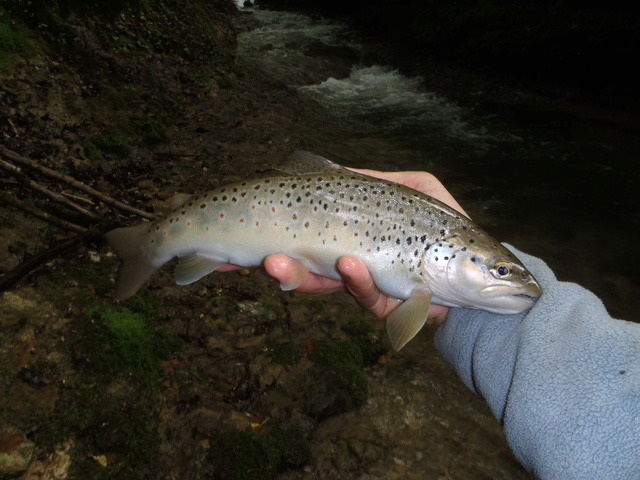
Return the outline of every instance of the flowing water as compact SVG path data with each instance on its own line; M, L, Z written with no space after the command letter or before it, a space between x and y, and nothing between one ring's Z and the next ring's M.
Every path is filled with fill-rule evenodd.
M427 170L438 176L472 217L496 237L549 262L559 279L578 282L597 293L614 316L640 322L640 275L635 250L640 233L640 204L636 190L640 176L637 164L640 141L638 118L616 112L545 100L537 103L534 96L504 87L510 92L497 101L495 95L485 93L485 82L474 83L473 78L456 80L448 95L446 82L435 69L421 76L406 76L375 58L376 46L361 44L354 32L337 23L294 13L256 10L251 17L252 27L239 36L238 64L260 71L269 80L286 86L299 96L307 114L289 135L291 149L305 148L349 166L391 170ZM361 449L348 442L370 434L371 464L344 476L347 460L336 455L332 467L324 470L326 475L340 473L343 478L528 478L508 452L498 426L480 400L465 390L431 347L432 332L424 332L384 368L377 370L371 381L371 399L361 411L322 425L315 434L320 449L330 439L347 438L341 448L335 439L330 448ZM322 478L322 466L316 466L316 475Z
M355 34L342 24L294 13L256 10L253 15L258 27L239 36L238 63L261 71L273 80L295 89L308 104L307 116L291 137L292 148L304 147L346 165L391 170L427 170L437 175L474 219L499 239L546 260L562 280L575 281L598 293L614 316L640 322L640 264L634 252L640 233L640 203L635 189L639 182L640 121L617 112L575 107L549 101L538 106L523 94L514 90L508 102L497 103L483 92L481 87L470 83L463 103L449 99L446 94L430 92L429 84L439 73L431 71L425 78L404 76L391 66L376 64L371 59L375 46L361 46Z

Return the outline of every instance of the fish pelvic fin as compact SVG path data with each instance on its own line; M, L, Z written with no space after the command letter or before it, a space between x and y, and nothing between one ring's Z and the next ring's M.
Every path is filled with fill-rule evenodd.
M277 170L290 175L302 175L312 173L336 173L342 170L347 171L344 167L332 161L308 151L300 150L293 152L288 158L284 165L277 167Z
M150 259L145 254L142 247L149 227L149 223L143 223L137 226L118 228L108 232L103 236L120 259L122 263L119 270L115 291L113 297L116 300L124 300L134 295L146 282L149 278L158 268L152 264Z
M387 319L387 330L389 338L394 349L398 351L416 335L425 324L431 303L432 294L429 290L421 288L415 288L408 299L404 302L395 310L391 314Z
M203 256L198 253L179 257L179 262L175 269L174 274L177 285L187 285L192 283L211 273L222 266L228 263L228 262L209 257Z

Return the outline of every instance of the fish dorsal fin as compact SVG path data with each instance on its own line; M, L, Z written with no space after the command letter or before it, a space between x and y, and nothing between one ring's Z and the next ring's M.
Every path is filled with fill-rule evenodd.
M211 273L228 262L208 257L202 256L198 254L192 254L180 257L179 258L179 262L175 269L174 275L178 285L187 285L192 283Z
M292 153L288 158L286 163L282 166L276 167L277 170L290 175L300 175L314 173L335 173L345 169L340 165L321 156L308 151L299 150Z
M387 331L392 345L395 350L399 350L408 342L413 338L424 325L426 321L431 302L432 294L429 290L421 288L415 288L408 299L404 302L395 310L391 314L387 319Z
M172 210L176 209L185 204L192 196L191 194L177 193L169 198L167 202L169 208Z

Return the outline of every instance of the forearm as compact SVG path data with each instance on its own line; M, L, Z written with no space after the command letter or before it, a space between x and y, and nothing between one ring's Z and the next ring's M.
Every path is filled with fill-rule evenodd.
M485 398L497 418L502 422L510 445L521 462L541 478L640 478L640 325L612 319L595 296L577 285L558 281L543 261L515 252L542 285L545 292L531 311L515 315L497 315L466 309L452 309L446 322L436 334L436 345L446 359L451 362L465 384Z

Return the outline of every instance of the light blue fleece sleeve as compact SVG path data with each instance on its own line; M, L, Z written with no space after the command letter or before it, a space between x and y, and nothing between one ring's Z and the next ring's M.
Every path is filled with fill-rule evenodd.
M544 262L510 248L541 283L544 293L530 311L514 315L497 315L482 311L459 308L451 309L446 322L436 333L436 347L452 365L466 385L484 398L503 426L507 440L519 461L539 478L546 480L640 479L640 325L611 318L598 297L576 284L558 281Z

